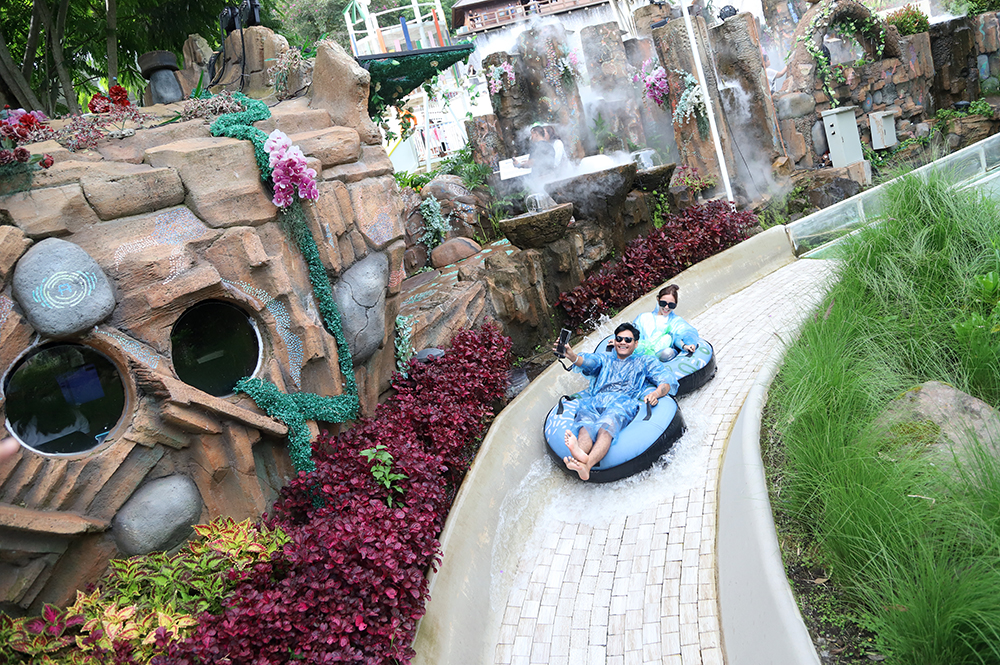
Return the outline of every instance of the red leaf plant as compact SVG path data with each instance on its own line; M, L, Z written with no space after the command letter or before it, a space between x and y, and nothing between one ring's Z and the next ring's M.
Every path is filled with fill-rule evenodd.
M375 415L335 438L324 433L314 444L315 472L299 475L284 488L268 522L283 529L292 540L270 562L258 564L225 602L222 615L203 615L192 636L180 643L163 642L163 653L152 660L153 665L192 665L224 662L232 665L297 662L320 663L408 663L414 654L410 645L427 598L426 573L440 561L438 533L470 460L470 447L478 443L492 415L491 405L504 395L510 359L510 342L494 323L476 331L458 332L445 356L423 364L412 361L408 378L395 377L395 396L377 408ZM393 457L393 471L406 475L398 484L402 490L388 507L385 488L374 481L370 463L359 452L382 443Z
M758 223L755 215L748 211L737 211L731 203L724 201L711 201L704 205L691 207L678 214L668 216L661 227L628 243L621 259L600 269L575 288L560 295L555 305L564 310L568 325L580 327L592 323L601 315L631 303L653 288L694 264L736 244L747 237L747 231Z

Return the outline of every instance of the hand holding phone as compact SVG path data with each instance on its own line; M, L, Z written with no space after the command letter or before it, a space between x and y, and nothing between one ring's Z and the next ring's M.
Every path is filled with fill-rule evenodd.
M572 332L571 330L563 328L560 333L556 348L554 352L557 357L561 358L565 357L565 348L571 336Z

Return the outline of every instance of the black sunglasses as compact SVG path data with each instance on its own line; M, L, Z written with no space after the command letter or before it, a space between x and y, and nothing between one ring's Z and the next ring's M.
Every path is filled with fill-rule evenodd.
M663 300L658 301L659 306L664 308L675 309L677 304L676 302L670 302Z
M631 343L635 340L631 337L626 337L618 335L616 335L615 338L616 342L625 343Z

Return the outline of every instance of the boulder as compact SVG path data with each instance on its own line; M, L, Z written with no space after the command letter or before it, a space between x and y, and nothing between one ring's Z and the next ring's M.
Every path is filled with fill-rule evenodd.
M527 213L500 221L500 229L515 247L523 249L543 247L564 237L573 213L573 203L568 203L534 213Z
M813 125L811 133L814 152L817 156L821 156L829 150L828 145L825 128L822 121L816 121Z
M110 315L116 303L111 284L98 264L79 245L51 237L30 248L16 265L13 278L13 294L31 325L41 334L48 337L64 337L87 331Z
M635 180L637 169L635 162L558 181L545 185L545 190L557 203L573 203L575 217L579 220L597 220L608 224L620 215L622 205Z
M360 139L357 131L347 127L331 127L317 130L294 134L289 137L294 145L298 146L306 156L318 158L324 168L357 161L362 155Z
M810 204L821 209L832 205L859 193L861 188L860 184L848 178L837 177L822 184L810 190L807 194Z
M452 265L462 260L470 257L478 253L482 248L479 244L469 238L457 237L446 241L431 251L431 265L435 268L440 268L448 265Z
M349 192L343 182L336 181L321 181L316 184L319 195L315 203L303 205L304 214L317 245L321 261L329 272L336 274L354 262L354 254L352 249L349 257L343 258L339 249L339 242L349 230L354 228L354 221Z
M369 117L368 106L370 75L342 46L331 40L322 40L316 44L317 52L313 73L311 108L326 108L334 125L354 128L359 132L362 142L369 145L375 145L381 142L381 133Z
M207 88L210 81L207 69L208 64L213 54L213 50L205 39L200 34L191 34L182 46L182 51L184 68L175 72L175 76L180 84L185 98L190 96L192 91L196 89L200 80L203 89Z
M209 129L210 125L203 119L198 118L189 121L172 123L139 131L132 136L112 141L103 141L95 148L104 159L128 162L138 164L144 161L146 151L154 147L185 140L211 137Z
M182 543L192 533L192 526L197 523L201 515L203 506L202 498L195 483L187 476L179 474L150 481L138 489L119 510L112 523L112 533L119 550L128 557L158 551L167 551Z
M363 145L360 159L328 168L322 169L322 177L327 180L337 180L347 183L351 183L394 173L394 167L385 149L380 145Z
M255 122L254 126L269 134L277 128L289 135L319 130L331 127L331 122L329 114L325 109L310 109L308 105L309 100L304 97L284 101L270 108L271 114L268 118Z
M779 96L775 106L777 115L779 120L798 118L810 114L815 110L816 102L813 95L799 92L794 92Z
M11 221L28 236L33 239L67 235L90 225L99 223L99 219L88 203L80 184L71 184L63 186L26 191L0 198L0 215L5 210Z
M417 244L406 248L404 255L404 263L407 274L410 275L427 265L428 255L426 248L423 245Z
M993 456L1000 455L1000 414L988 404L951 386L930 380L913 388L891 402L875 422L874 428L900 445L908 446L926 454L930 463L938 465L969 464L974 462L974 441L979 441Z
M376 249L381 250L395 240L403 238L404 232L401 216L401 204L395 179L390 176L382 176L347 185L357 226L367 242ZM361 246L362 254L368 250Z
M32 241L26 237L24 233L16 227L7 225L0 225L0 284L4 283L16 263L31 245Z
M289 49L287 40L270 29L262 26L250 26L241 31L237 30L229 33L225 41L225 70L222 75L220 87L232 91L242 90L252 97L261 98L269 91L267 69L273 66L276 58ZM241 76L244 80L242 86Z
M420 204L422 203L422 198L416 191L409 187L405 187L400 190L402 205L402 216L405 233L405 239L408 246L412 246L418 243L424 232L423 219L419 211Z
M385 307L386 291L389 281L389 261L383 253L372 253L348 269L334 287L333 294L341 315L341 320L354 365L359 365L372 356L382 343L385 333Z
M677 163L669 163L646 169L637 170L634 186L639 189L649 192L656 191L669 183L677 166Z

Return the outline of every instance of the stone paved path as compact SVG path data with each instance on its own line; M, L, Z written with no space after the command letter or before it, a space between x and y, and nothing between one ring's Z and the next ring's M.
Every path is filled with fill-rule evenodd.
M654 663L693 665L722 665L715 562L718 485L723 448L748 391L770 351L790 338L825 287L831 266L825 261L800 260L778 271L691 319L703 337L715 345L718 367L714 380L679 403L690 431L675 447L671 464L639 475L637 481L595 486L568 480L555 503L578 504L613 507L596 516L588 509L563 519L561 504L536 522L531 542L519 556L496 639L495 665L543 664L556 665L624 665Z

